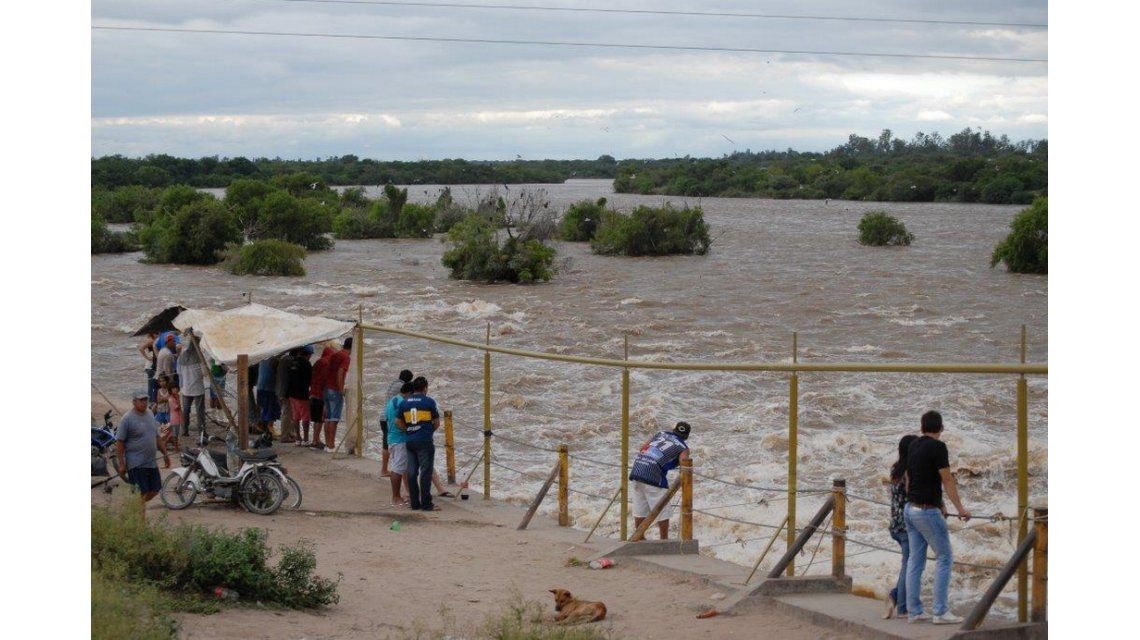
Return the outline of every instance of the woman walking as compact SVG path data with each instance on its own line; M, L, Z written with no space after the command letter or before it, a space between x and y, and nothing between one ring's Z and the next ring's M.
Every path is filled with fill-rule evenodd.
M890 498L891 512L889 531L892 538L900 545L902 554L901 567L895 587L890 590L887 600L888 608L883 619L892 618L896 613L900 617L907 617L905 582L909 552L909 541L904 519L904 513L907 500L907 458L910 445L919 436L907 435L901 438L898 445L899 458L890 469L891 494Z

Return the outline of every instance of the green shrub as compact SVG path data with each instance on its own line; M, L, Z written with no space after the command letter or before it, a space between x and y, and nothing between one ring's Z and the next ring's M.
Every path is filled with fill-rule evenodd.
M444 187L441 191L433 207L435 211L435 228L436 232L445 233L449 231L453 226L459 222L469 213L467 210L455 203L451 193L450 187Z
M366 195L364 187L351 187L345 189L340 195L340 204L344 207L349 207L362 208L367 207L370 202Z
M435 212L432 207L411 203L402 204L396 223L396 236L403 238L430 238L435 230Z
M91 254L110 253L124 253L138 250L138 243L137 234L131 231L123 232L114 232L109 230L104 220L96 215L92 215L91 222Z
M884 211L869 211L863 216L858 225L859 235L859 243L864 245L879 246L902 246L909 245L914 239L914 235L907 231L905 225Z
M242 236L235 217L222 203L211 197L195 199L172 213L160 208L155 217L142 227L139 234L140 241L149 261L159 263L202 264L216 264L221 258L221 253L228 244L241 242Z
M709 249L711 242L701 208L686 206L678 210L668 203L662 207L639 206L629 215L613 212L604 214L591 243L592 252L600 254L633 256L688 254L704 255Z
M452 245L443 255L442 263L451 270L451 277L458 279L489 282L504 281L519 283L530 283L550 280L554 272L553 263L556 251L539 240L525 240L508 236L504 242L491 221L477 214L471 214L448 231L447 241Z
M284 191L276 191L265 196L258 213L256 223L249 236L254 239L277 239L299 245L310 251L330 249L333 242L324 234L332 230L335 208L320 203L313 199L296 197Z
M375 203L367 209L351 208L344 208L333 220L333 234L340 239L363 239L384 237L384 226L373 212L373 208L379 206L379 203Z
M142 219L158 204L160 189L154 189L141 186L127 186L109 190L102 188L96 188L92 190L92 213L98 215L106 221L114 223L127 223Z
M334 581L313 575L316 564L313 548L305 542L279 548L277 564L272 567L269 562L273 554L268 545L267 535L263 530L245 529L235 533L188 524L173 526L164 522L146 523L141 520L138 501L130 501L117 511L93 506L91 547L93 572L136 585L150 585L179 596L208 594L218 585L237 590L241 600L295 608L313 608L338 603L338 580ZM200 601L175 599L170 602L178 609L203 609Z
M1040 197L1035 200L1030 207L1020 212L1010 224L1011 231L1004 240L996 246L991 257L991 268L1003 261L1009 271L1019 273L1031 273L1048 274L1047 245L1048 235L1047 226L1048 222L1047 197Z
M595 202L581 201L570 206L562 217L560 231L562 239L574 242L589 241L594 238L599 223L606 210L606 198L600 198Z
M306 274L303 263L306 253L304 248L295 244L275 239L265 239L242 245L230 245L226 250L222 265L228 272L237 275L295 276L302 276Z

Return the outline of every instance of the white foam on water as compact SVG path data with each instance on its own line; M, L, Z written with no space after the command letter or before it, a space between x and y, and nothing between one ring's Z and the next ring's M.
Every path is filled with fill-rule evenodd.
M496 304L482 300L476 299L467 302L463 302L455 305L452 308L459 316L465 319L482 319L491 318L500 315L502 311L501 307Z

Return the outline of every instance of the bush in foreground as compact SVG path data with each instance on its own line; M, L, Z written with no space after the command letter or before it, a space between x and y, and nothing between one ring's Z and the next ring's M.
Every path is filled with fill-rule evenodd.
M1030 207L1020 212L1010 224L1011 231L1004 240L996 246L991 257L991 268L1001 262L1005 263L1009 271L1019 273L1031 273L1048 274L1047 248L1048 232L1048 215L1047 198L1042 197L1035 200Z
M860 244L874 246L907 246L914 240L914 235L908 231L903 223L883 211L869 211L863 216L858 225Z
M93 572L132 584L149 585L178 596L199 596L221 586L238 591L241 600L298 609L320 607L338 603L338 582L313 575L316 562L312 546L304 541L278 549L276 566L268 564L272 555L265 530L245 529L235 533L186 524L175 526L163 522L145 523L141 520L138 501L130 500L120 510L92 507L91 558ZM171 601L180 609L201 609L201 600Z
M304 247L277 239L267 239L239 246L232 245L227 249L222 265L228 272L237 275L291 276L302 276L306 274L303 263L306 253Z
M554 273L553 263L556 251L539 240L508 236L505 240L501 240L493 222L477 214L472 214L451 228L446 239L452 246L443 254L442 263L451 270L451 277L458 279L488 282L506 281L516 283L532 283L538 281L549 281Z
M656 256L683 254L706 254L711 244L707 225L704 220L701 208L686 206L678 210L668 203L662 207L639 206L629 216L612 211L604 215L591 243L592 252L605 255Z
M563 216L560 225L560 233L563 240L575 242L589 241L594 238L598 226L602 218L606 213L606 198L599 198L596 202L586 201L580 201L570 206Z

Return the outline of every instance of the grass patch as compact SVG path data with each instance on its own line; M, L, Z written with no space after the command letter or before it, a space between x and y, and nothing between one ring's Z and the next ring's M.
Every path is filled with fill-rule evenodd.
M167 598L155 587L145 583L133 584L93 570L91 578L91 640L121 640L128 638L139 640L172 640L178 637L179 624L166 613L170 608Z
M188 524L171 525L163 521L144 524L139 516L140 503L132 500L115 510L96 507L92 509L92 573L133 587L155 589L164 592L166 606L173 610L202 612L217 608L217 603L205 596L218 585L237 591L241 601L295 609L316 608L338 603L338 582L314 575L316 561L312 545L304 541L279 547L275 554L268 545L266 531L258 529L244 529L235 533ZM274 554L278 557L275 566L269 563Z

